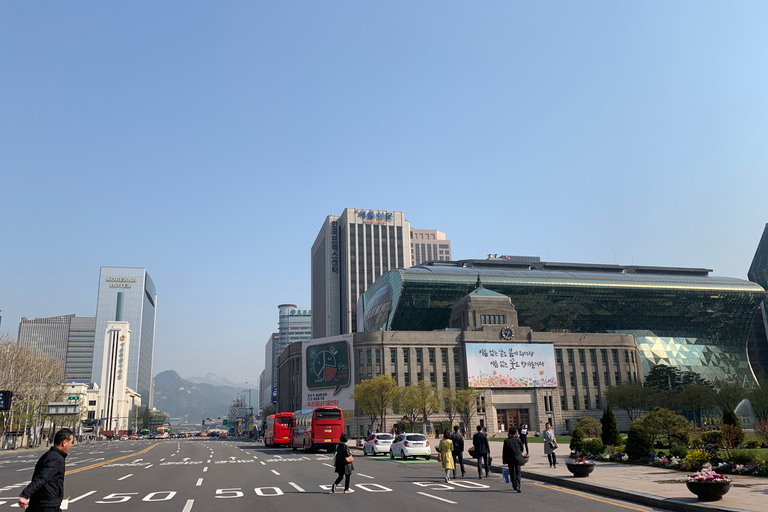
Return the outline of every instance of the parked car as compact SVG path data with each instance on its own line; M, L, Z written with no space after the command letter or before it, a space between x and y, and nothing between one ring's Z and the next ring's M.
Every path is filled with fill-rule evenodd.
M380 453L389 453L394 437L391 433L372 433L367 439L363 447L363 451L364 455L372 455L374 456Z
M431 454L431 449L428 441L425 435L418 433L405 433L397 436L390 448L390 458L394 459L398 455L403 461L408 457L415 457L422 456L429 461Z

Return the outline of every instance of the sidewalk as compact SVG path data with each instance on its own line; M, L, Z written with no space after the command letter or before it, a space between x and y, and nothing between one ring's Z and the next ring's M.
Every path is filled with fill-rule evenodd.
M558 463L556 468L550 468L544 450L543 443L529 443L530 459L522 471L524 493L529 479L632 502L647 506L685 512L714 512L719 511L734 512L739 511L768 512L768 478L733 475L728 475L733 482L731 489L719 502L700 502L686 487L684 480L687 473L655 467L606 462L599 462L591 475L586 478L574 478L564 464L569 452L567 445L557 449ZM502 442L491 441L490 446L493 459L492 472L500 475L502 468ZM465 467L467 477L477 478L476 461L468 457L465 452ZM434 451L436 443L429 439ZM467 449L471 444L471 437L466 444ZM354 442L350 442L350 448L354 448Z

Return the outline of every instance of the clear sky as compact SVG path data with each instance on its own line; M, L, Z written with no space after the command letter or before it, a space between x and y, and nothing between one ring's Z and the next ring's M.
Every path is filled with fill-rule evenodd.
M540 256L545 261L707 267L716 275L744 278L768 218L768 29L768 2L646 1L453 2L449 1L195 1L54 1L2 1L0 12L0 330L16 336L20 316L94 315L100 265L145 267L157 286L158 300L154 374L172 368L185 377L212 372L235 381L257 378L263 367L264 345L278 324L278 303L310 307L310 249L325 217L349 207L404 212L414 228L442 230L452 242L454 259L485 258L490 253Z

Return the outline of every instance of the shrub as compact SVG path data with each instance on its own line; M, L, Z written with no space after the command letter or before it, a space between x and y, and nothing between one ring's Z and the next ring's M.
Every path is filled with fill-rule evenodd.
M687 446L677 445L670 451L670 455L678 458L683 459L687 456L689 450L688 450Z
M722 444L722 433L718 429L714 431L708 431L703 433L702 438L704 444L709 444L718 445Z
M585 416L578 419L574 427L582 430L587 438L593 438L600 437L602 430L602 426L598 420L591 417Z
M575 428L571 435L571 439L569 447L572 452L579 452L583 451L584 447L584 435L583 431L579 428Z
M756 449L761 447L761 444L759 440L753 438L753 439L746 440L743 444L742 447L746 449Z
M649 436L645 432L641 424L636 420L630 428L626 444L625 450L628 456L635 459L639 459L645 457L650 454L652 447L652 442Z
M686 466L688 470L697 471L701 469L704 464L710 461L710 455L708 452L701 450L693 450L688 453L683 462Z
M614 414L610 405L608 403L601 420L601 439L605 447L606 446L617 446L622 443L621 437L618 430Z
M586 439L584 443L583 451L596 456L601 455L604 451L604 446L602 440L599 438Z
M735 464L747 464L755 461L757 453L746 450L734 450L731 457L730 461Z

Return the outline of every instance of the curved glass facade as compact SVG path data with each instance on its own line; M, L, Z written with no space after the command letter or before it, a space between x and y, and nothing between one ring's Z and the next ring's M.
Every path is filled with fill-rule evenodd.
M425 266L391 271L383 275L363 296L365 330L405 330L426 331L447 328L452 304L475 289L478 275L485 287L510 297L518 312L519 324L537 331L561 330L582 333L624 333L635 335L644 359L643 366L646 373L654 364L663 363L698 372L710 380L727 376L753 381L754 377L747 357L746 344L751 321L765 293L762 287L748 281L691 273L687 275L641 273L618 273L588 271L516 270L444 266ZM392 289L388 316L380 313L386 309L377 293L388 287ZM378 298L369 315L368 299Z

